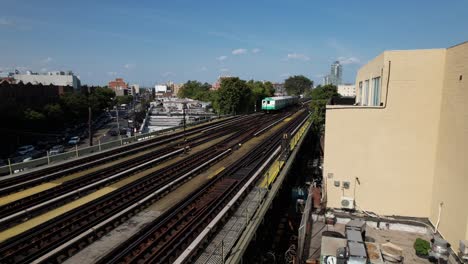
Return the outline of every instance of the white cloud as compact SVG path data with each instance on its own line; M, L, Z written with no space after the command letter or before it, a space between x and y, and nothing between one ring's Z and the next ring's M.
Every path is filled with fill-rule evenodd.
M106 73L110 76L115 76L119 73L115 72L108 72Z
M223 72L229 72L229 69L227 68L222 68L218 71Z
M298 60L309 61L310 59L309 57L303 54L295 53L291 53L287 55L287 60Z
M279 76L283 78L288 77L292 75L289 73L284 73Z
M43 64L48 64L53 61L53 58L49 57L46 58L41 61Z
M46 67L42 68L41 67L41 72L47 72L48 70L48 68L44 68Z
M260 52L262 50L258 48L255 48L250 51L255 54Z
M232 51L232 54L235 55L239 55L247 53L247 49L239 48L240 49L236 49Z
M163 77L169 77L177 75L176 74L172 72L168 71L169 72L165 72L161 74Z
M131 70L129 69L133 69L137 66L133 63L128 63L124 65L124 68Z
M224 56L220 56L216 58L218 61L223 61L227 59L227 56L226 56L222 55Z
M202 66L200 69L200 71L207 71L208 70L206 66Z
M354 57L339 57L338 60L341 64L345 65L350 64L359 64L360 62L360 60L358 58Z

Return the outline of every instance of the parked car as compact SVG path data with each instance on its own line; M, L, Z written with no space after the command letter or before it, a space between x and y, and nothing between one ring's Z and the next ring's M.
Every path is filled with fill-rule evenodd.
M117 136L118 134L117 130L116 129L113 129L109 130L109 135L112 136Z
M68 142L68 145L77 145L80 141L80 137L76 136L72 137L71 137Z
M64 152L64 146L62 145L56 145L52 147L49 151L49 155L56 155Z
M35 149L34 146L30 145L24 145L26 146L22 146L18 148L17 153L20 155L24 155L34 150Z

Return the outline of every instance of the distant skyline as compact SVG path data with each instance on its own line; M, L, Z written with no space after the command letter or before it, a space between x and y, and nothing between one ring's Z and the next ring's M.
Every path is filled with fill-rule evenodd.
M304 75L321 85L323 76L329 73L330 65L337 60L343 65L343 83L354 82L356 71L364 64L385 50L445 48L468 40L468 1L405 1L399 0L386 3L375 1L312 1L308 0L276 1L180 1L49 1L3 0L0 11L0 71L27 70L42 72L61 70L71 70L80 77L83 84L102 85L117 77L122 77L128 82L148 86L168 81L179 83L194 80L212 83L221 75L239 76L244 79L267 80L279 82L291 75Z

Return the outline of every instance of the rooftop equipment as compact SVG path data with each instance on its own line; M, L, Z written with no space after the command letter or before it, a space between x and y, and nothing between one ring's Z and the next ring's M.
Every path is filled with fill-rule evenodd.
M468 240L460 240L459 247L459 256L463 263L468 263Z
M348 222L345 227L345 230L354 230L360 232L362 236L362 239L365 240L366 226L366 222L360 219L353 219Z
M432 245L429 253L429 257L433 258L439 261L448 261L450 244L445 240L441 238L435 237L431 240Z

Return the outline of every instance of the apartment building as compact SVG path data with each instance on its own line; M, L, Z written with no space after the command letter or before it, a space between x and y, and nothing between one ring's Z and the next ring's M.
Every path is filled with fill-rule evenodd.
M114 91L116 95L117 96L121 96L128 95L129 93L128 85L124 80L123 78L116 78L116 79L111 81L108 83L108 87Z
M356 77L356 105L328 105L326 111L324 163L324 196L328 207L334 208L353 207L383 215L393 215L428 218L434 226L439 222L438 228L442 236L449 241L454 249L458 248L459 240L468 239L468 163L466 159L468 154L468 42L444 49L408 50L385 51L360 69Z

